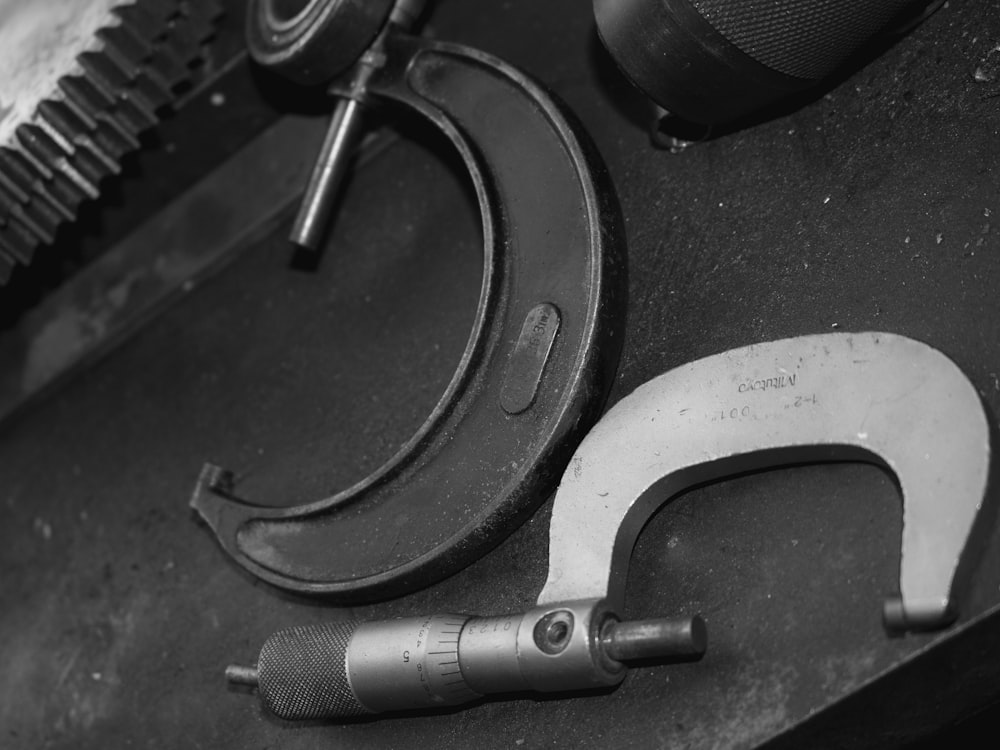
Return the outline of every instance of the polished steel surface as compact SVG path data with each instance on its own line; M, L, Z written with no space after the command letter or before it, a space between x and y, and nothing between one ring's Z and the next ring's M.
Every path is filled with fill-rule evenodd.
M627 565L639 530L662 503L689 487L731 475L789 463L851 459L881 462L896 475L903 494L904 522L900 576L901 606L887 606L888 625L904 629L939 628L954 618L952 589L967 546L986 494L991 458L989 425L978 393L958 367L943 354L920 342L893 334L867 332L812 335L738 348L681 366L643 385L609 411L581 443L557 491L550 528L549 575L539 603L605 595L616 609L622 606Z
M327 134L306 188L300 209L293 226L290 239L294 244L313 251L317 250L325 236L331 216L336 194L347 173L362 134L362 108L357 100L344 98L338 102L328 128Z

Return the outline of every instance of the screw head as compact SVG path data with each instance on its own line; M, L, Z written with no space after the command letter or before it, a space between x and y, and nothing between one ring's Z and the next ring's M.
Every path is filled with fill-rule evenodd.
M557 610L546 615L537 622L533 631L533 635L536 646L544 653L551 655L555 655L564 651L569 644L573 633L574 625L574 616L569 610Z

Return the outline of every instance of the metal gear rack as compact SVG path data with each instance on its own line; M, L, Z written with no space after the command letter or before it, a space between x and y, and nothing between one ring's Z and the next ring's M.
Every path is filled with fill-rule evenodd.
M103 180L121 172L124 155L139 148L141 135L155 124L188 82L223 10L218 0L95 0L11 0L0 7L0 69L4 70L6 83L0 82L0 286L7 284L16 265L30 265L39 246L53 244L59 225L75 220L80 204L99 197Z

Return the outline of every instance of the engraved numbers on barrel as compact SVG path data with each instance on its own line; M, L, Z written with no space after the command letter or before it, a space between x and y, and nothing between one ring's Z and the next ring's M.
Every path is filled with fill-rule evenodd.
M492 617L472 618L466 625L462 634L463 638L474 638L478 636L488 636L506 633L515 633L521 618L515 618L511 616L496 616Z
M428 619L418 635L418 641L426 640L425 658L417 666L421 686L433 702L442 705L463 703L479 695L469 689L462 674L459 659L459 640L467 618L454 615L438 615Z

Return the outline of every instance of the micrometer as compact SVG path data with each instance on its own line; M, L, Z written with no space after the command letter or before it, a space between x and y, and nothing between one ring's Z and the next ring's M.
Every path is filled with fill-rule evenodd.
M354 602L397 595L431 583L473 562L519 526L553 489L575 445L599 415L613 379L624 335L626 283L625 232L614 188L597 151L573 116L536 81L507 63L476 49L404 33L422 2L408 0L253 0L248 6L250 48L256 59L297 81L315 83L336 75L330 89L339 101L294 233L297 245L310 246L321 237L328 207L363 107L393 106L423 117L446 137L464 162L482 214L483 270L478 308L459 365L436 406L415 434L379 470L347 489L292 507L266 506L241 495L232 471L206 463L191 502L230 557L257 577L282 588Z
M877 463L894 474L902 494L904 522L898 596L884 603L883 622L889 631L924 631L945 627L957 617L956 593L978 553L992 518L986 507L992 462L993 429L974 387L951 359L926 344L891 333L835 333L792 338L731 350L684 365L647 382L608 410L578 446L556 490L550 526L548 577L533 609L522 615L491 617L443 614L374 622L338 622L280 631L265 642L255 667L229 667L229 681L256 686L266 709L285 719L342 718L389 711L433 709L475 701L486 695L609 688L621 683L632 660L697 659L707 649L706 625L699 616L622 623L626 572L637 534L656 509L687 488L739 473L795 463L853 460Z

